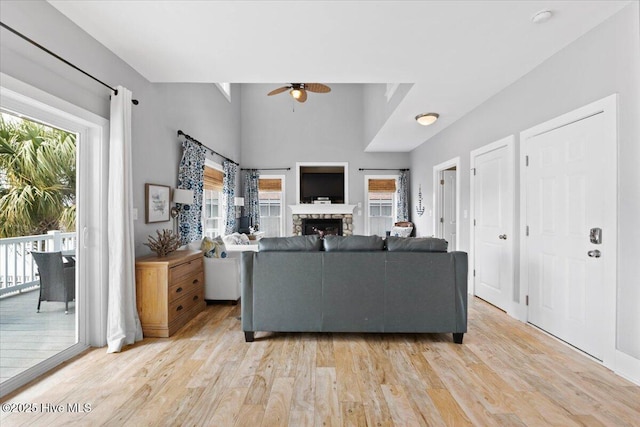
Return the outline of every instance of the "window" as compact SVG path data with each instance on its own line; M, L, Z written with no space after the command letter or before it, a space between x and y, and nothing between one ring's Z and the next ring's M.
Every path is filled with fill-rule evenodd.
M367 200L367 206L366 229L368 235L372 235L385 236L387 231L390 231L395 221L396 213L396 187L397 176L378 176L374 177L366 176L365 180Z
M259 189L258 193L259 197L260 213L260 231L265 233L264 237L280 237L284 235L284 218L283 214L284 200L284 176L280 176L262 175L259 180Z
M203 205L202 213L203 229L203 235L212 238L216 237L224 233L223 214L224 210L223 205L223 179L224 175L221 169L222 167L206 160L204 176Z

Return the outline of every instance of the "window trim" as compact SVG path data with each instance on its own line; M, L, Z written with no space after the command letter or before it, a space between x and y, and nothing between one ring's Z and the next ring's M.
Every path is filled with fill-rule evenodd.
M370 224L370 217L369 194L369 179L395 179L396 183L396 194L392 203L392 218L396 219L397 215L397 189L399 185L399 174L393 174L391 175L365 175L364 177L365 213L364 217L365 225L365 235L371 235ZM396 221L393 219L392 223Z
M210 159L205 159L205 166L223 172L223 167L221 164L217 163ZM205 220L204 216L205 212L205 201L203 195L202 206L201 214L202 228L202 237L206 236L205 235ZM224 235L224 215L220 215L220 222L221 226L219 235ZM221 213L225 213L224 202L224 198L222 198L219 207ZM203 194L205 190L203 185Z
M280 218L280 233L282 237L286 236L285 225L285 219L287 215L285 201L286 203L286 175L265 175L261 174L259 178L262 179L281 179L281 196L280 201L281 199Z

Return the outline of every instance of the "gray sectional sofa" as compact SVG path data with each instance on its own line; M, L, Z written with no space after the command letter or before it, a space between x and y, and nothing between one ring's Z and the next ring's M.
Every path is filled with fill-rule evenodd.
M264 238L259 241L259 252L243 252L242 257L241 279L242 289L242 325L246 341L252 342L256 331L307 332L439 333L453 333L453 341L460 344L467 329L467 254L463 252L447 252L447 242L441 239L388 237L386 241L377 236L326 236L322 241L316 236L296 236L285 238Z

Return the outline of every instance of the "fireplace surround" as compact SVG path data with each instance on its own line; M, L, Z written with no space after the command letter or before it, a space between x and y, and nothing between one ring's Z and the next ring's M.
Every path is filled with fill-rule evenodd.
M340 204L300 204L289 206L292 213L292 236L299 236L305 233L303 223L307 220L333 220L336 224L339 220L341 223L341 235L348 236L354 234L353 223L353 212L356 205Z

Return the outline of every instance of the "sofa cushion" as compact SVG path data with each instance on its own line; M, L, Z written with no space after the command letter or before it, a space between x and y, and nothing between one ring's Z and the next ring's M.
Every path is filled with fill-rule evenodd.
M305 236L279 237L273 238L262 238L258 243L258 248L259 252L276 251L321 251L322 243L318 235L307 235Z
M386 239L387 250L391 252L447 252L448 244L446 240L437 238L428 237L424 238L404 237L397 237L391 236Z
M375 235L373 236L362 236L358 235L348 236L340 236L328 235L324 237L324 247L326 252L347 251L378 251L384 249L384 240L380 237Z

